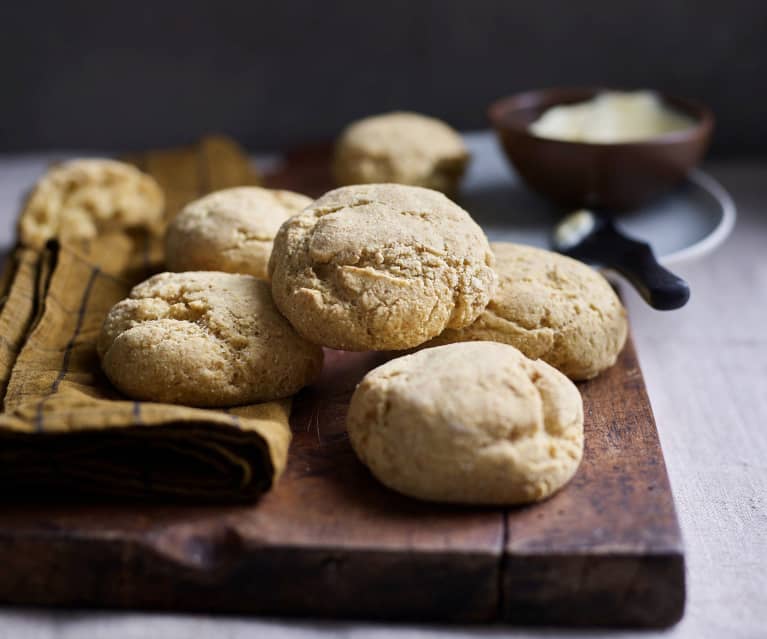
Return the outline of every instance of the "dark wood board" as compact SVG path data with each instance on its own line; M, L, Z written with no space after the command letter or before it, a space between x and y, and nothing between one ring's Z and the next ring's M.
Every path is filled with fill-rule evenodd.
M354 457L343 426L349 395L364 373L387 358L381 354L328 352L322 380L296 397L291 422L294 434L287 471L276 488L253 506L217 507L74 504L3 505L0 514L0 600L11 603L225 612L419 621L581 625L668 626L682 617L685 595L684 555L660 444L633 344L630 339L616 366L597 379L580 385L586 410L585 458L573 482L546 502L523 508L462 508L421 503L383 488ZM321 150L294 155L269 183L314 194L328 189L327 153Z

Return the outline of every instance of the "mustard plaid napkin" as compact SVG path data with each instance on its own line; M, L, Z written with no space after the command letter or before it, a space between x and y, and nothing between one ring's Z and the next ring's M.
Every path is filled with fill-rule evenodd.
M106 314L113 304L126 296L133 285L162 268L162 239L141 233L114 233L89 241L62 246L52 243L41 253L21 246L12 254L0 284L0 390L5 394L0 424L0 491L10 495L43 494L67 495L102 494L141 498L241 501L253 499L271 487L285 468L289 441L289 401L264 403L225 410L210 410L129 400L121 396L102 374L94 345ZM128 159L155 177L166 192L168 218L190 200L212 190L259 182L242 152L230 139L213 137L187 148L148 152Z

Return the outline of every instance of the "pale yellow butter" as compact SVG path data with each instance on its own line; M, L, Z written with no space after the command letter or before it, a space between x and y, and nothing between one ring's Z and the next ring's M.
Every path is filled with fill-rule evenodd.
M586 102L552 107L530 125L530 130L535 136L565 141L608 144L643 140L690 127L694 124L694 120L664 105L656 93L649 91L630 92L603 92Z

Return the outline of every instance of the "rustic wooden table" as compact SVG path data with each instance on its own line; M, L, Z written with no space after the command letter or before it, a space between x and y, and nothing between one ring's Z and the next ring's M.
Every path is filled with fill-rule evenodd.
M738 638L767 637L767 434L767 266L767 161L712 162L706 168L731 191L740 213L732 238L713 255L676 269L691 282L693 296L687 308L667 315L649 310L631 290L626 294L637 346L657 420L686 544L688 573L688 603L684 619L672 629L660 633L601 632L597 635L611 637ZM143 637L232 639L241 637L309 639L340 636L358 638L391 637L591 637L594 632L494 627L394 627L359 623L253 619L188 615L36 610L0 608L0 639L59 639ZM23 188L32 183L49 161L64 154L0 156L0 247L12 242L14 217Z

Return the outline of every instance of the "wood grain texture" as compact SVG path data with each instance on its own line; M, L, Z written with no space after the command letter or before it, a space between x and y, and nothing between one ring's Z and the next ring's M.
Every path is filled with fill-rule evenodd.
M421 503L392 492L377 483L353 454L344 430L346 407L353 388L365 371L386 359L383 354L329 352L321 381L298 396L290 423L294 434L286 473L276 488L251 507L180 507L52 504L2 507L0 515L0 598L3 602L141 608L420 621L666 626L680 619L684 604L684 557L661 450L633 345L630 341L615 367L598 379L581 385L586 409L586 448L584 460L572 483L545 503L523 508L461 508ZM289 162L271 184L314 193L325 189L321 154Z
M640 625L663 626L678 620L684 607L684 562L678 527L658 437L633 343L629 343L615 366L596 379L579 385L584 399L586 437L584 459L575 478L567 488L541 504L508 513L508 527L505 618L517 622L533 622L540 619L571 624Z

